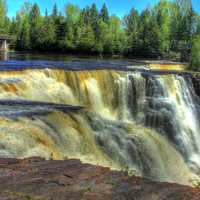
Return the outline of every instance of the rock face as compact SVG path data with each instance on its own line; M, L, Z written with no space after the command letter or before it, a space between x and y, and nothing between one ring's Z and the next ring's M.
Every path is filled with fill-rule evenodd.
M118 200L200 200L200 190L176 184L151 182L149 180L136 177L129 177L122 172L111 171L107 168L85 164L81 164L81 162L77 160L57 161L46 161L40 158L33 158L22 160L10 159L0 159L0 199L3 200L111 200L109 199Z
M195 92L198 97L200 97L200 75L197 71L196 73L192 73L191 75L191 79L194 87Z

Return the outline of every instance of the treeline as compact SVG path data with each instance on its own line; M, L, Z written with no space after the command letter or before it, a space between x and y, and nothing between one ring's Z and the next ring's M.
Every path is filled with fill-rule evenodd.
M12 38L14 48L18 50L29 51L53 51L70 53L93 54L101 55L105 54L114 55L116 54L137 57L168 58L183 61L189 61L190 57L198 57L196 54L198 48L197 41L200 42L200 16L193 9L191 0L172 0L174 1L161 0L153 7L148 7L140 13L133 8L122 20L115 15L111 16L105 3L99 11L95 3L82 9L78 6L71 4L66 4L65 13L59 12L55 4L51 13L46 12L44 16L41 13L38 5L25 3L14 19L9 19L6 15L6 4L5 0L0 0L0 34L9 34ZM195 49L192 50L193 45Z

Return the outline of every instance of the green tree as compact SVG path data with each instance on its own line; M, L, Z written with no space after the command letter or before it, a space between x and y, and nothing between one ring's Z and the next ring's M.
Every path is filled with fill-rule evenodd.
M6 34L7 26L6 21L7 23L7 18L6 13L7 15L7 10L6 1L4 0L0 0L0 34Z
M81 14L81 11L79 7L72 4L68 4L66 7L66 36L65 41L66 49L69 50L75 50L76 48L77 43L76 40L77 38L75 37L77 32L78 27L77 26L79 22Z
M195 22L196 26L193 28L195 29L194 32L196 34L200 34L200 17L197 13L195 17Z
M191 52L192 41L192 37L193 31L192 33L194 21L194 12L192 7L192 3L191 0L187 0L186 3L186 7L185 12L183 16L182 24L182 35L183 47L181 51L181 60L184 61L189 61L189 56Z
M110 46L110 53L115 54L123 53L124 49L126 45L126 37L124 29L122 28L122 24L120 18L114 15L110 17L109 30L109 41L108 45Z
M39 6L35 3L32 7L30 13L29 19L30 29L30 33L31 49L33 50L37 50L41 48L42 44L41 40L43 39L41 37L42 23L43 25L42 20L43 20L40 14L40 10ZM33 41L35 42L32 42Z
M104 53L109 53L110 47L108 46L109 42L109 26L105 21L104 23L103 19L99 19L98 24L98 33L95 44L95 49L98 54L102 55Z
M58 10L56 2L53 7L52 16L53 20L57 20L56 19L58 16Z
M108 9L105 3L104 3L100 12L100 17L102 18L103 22L108 23L109 23L109 14Z
M30 3L26 2L25 2L20 10L17 14L16 20L15 23L15 27L14 24L14 20L12 26L13 29L11 33L13 36L15 33L16 43L16 48L22 50L30 50L30 32L29 15L32 8L32 6Z
M28 15L25 15L22 20L21 30L19 32L17 43L17 48L21 50L29 50L30 48L30 32L29 17Z
M200 70L200 35L196 36L193 40L193 42L191 54L190 65L191 69L196 70Z
M159 49L158 49L160 54L164 57L166 57L169 55L170 45L170 8L170 3L166 0L161 0L158 4L153 10L153 15L155 15L157 22L159 30L158 31Z
M90 9L90 17L89 19L91 27L92 27L96 37L98 36L98 30L99 32L98 26L99 14L95 3L93 3Z
M17 39L19 26L17 24L17 20L13 17L11 20L9 28L9 34L12 38L11 42L11 46L15 49L17 45Z
M84 7L81 13L81 16L83 19L84 24L89 25L90 23L90 8L88 5L85 9Z
M92 27L89 25L88 25L84 27L83 26L82 33L80 40L79 47L81 52L86 53L92 53L93 50L95 45L95 37Z
M61 51L65 50L65 40L67 29L67 23L65 17L60 13L59 12L56 16L55 14L55 10L54 12L53 10L54 14L52 13L51 17L50 15L51 20L49 19L51 22L51 23L53 22L54 23L50 25L55 29L55 38L56 42L54 46L54 49L61 50Z
M180 7L177 3L173 2L171 5L171 18L170 23L171 21L170 26L170 47L171 51L179 52L178 51L178 45L180 38L180 19L182 18L181 13Z
M138 10L132 9L129 14L130 15L125 16L124 20L126 33L127 35L127 53L130 54L136 54L137 50L138 52L139 44L139 15L137 11Z
M41 50L51 50L55 49L56 37L56 32L53 19L51 17L47 16L45 16L40 32L41 39L40 43L41 41Z
M183 1L177 0L177 4L180 6L181 12L181 18L179 19L180 23L180 30L179 34L180 39L179 44L179 50L181 54L181 61L188 61L192 43L192 32L193 20L193 16L194 12L193 11L192 4L191 0L181 0Z
M81 14L81 10L80 10L79 6L74 5L70 3L68 5L67 3L66 10L66 18L69 23L73 25L75 25L79 20Z
M17 15L15 19L10 20L6 15L6 4L5 0L0 0L0 34L11 34L16 47L21 50L49 50L68 51L76 53L107 54L128 54L133 56L152 57L158 57L173 58L177 60L188 61L191 53L192 44L195 48L194 42L196 39L192 42L192 37L196 38L200 33L200 18L199 14L193 11L191 0L160 0L155 6L150 9L146 9L139 14L137 10L132 9L129 14L125 16L123 21L116 16L109 16L109 12L105 3L99 12L95 3L82 9L72 4L67 4L65 16L59 12L56 4L54 5L52 13L49 17L47 10L45 16L40 15L40 10L37 4L32 5L25 3L23 7Z
M138 52L139 52L140 56L151 57L157 57L159 54L159 50L158 52L159 46L159 29L157 21L155 16L153 14L152 16L151 10L147 9L141 13L140 20L140 37L139 35L140 49Z
M99 25L100 25L99 22L100 17L99 14L98 10L95 3L93 3L89 11L90 12L89 19L90 26L92 27L94 36L95 36L95 42L94 42L95 44L93 49L91 50L97 53L101 54L103 50L102 51L103 47L103 44L99 44L101 43L100 38L101 31Z
M181 0L175 0L172 4L171 8L172 12L171 16L171 39L170 37L171 43L171 50L176 52L180 54L179 58L180 58L181 61L188 61L191 48L192 40L192 30L194 17L194 12L192 8L192 5L191 0L185 0L179 1Z

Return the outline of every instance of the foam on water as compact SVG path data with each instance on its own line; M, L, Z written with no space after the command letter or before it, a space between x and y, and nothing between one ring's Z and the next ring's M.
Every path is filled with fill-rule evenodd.
M62 104L68 104L76 106L83 106L84 110L79 111L78 113L66 112L62 110L54 109L44 115L38 112L29 117L19 114L16 120L6 116L2 116L0 122L0 156L21 158L33 156L40 156L53 159L78 158L85 162L106 166L116 169L133 170L136 174L160 181L170 181L185 184L190 184L191 179L196 178L200 168L199 155L199 124L195 104L193 97L193 89L190 82L187 82L183 76L177 75L158 75L144 76L142 72L108 70L76 71L70 71L50 69L34 69L36 70L13 71L0 73L0 80L19 80L17 81L0 81L0 99L21 99L31 101L38 101ZM22 109L23 105L10 107L11 111L15 112ZM0 110L5 108L2 104Z

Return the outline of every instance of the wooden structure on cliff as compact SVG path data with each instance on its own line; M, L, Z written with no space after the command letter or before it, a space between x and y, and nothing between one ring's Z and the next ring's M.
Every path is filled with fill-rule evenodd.
M7 52L9 49L9 40L10 40L8 36L2 35L0 35L0 52Z

